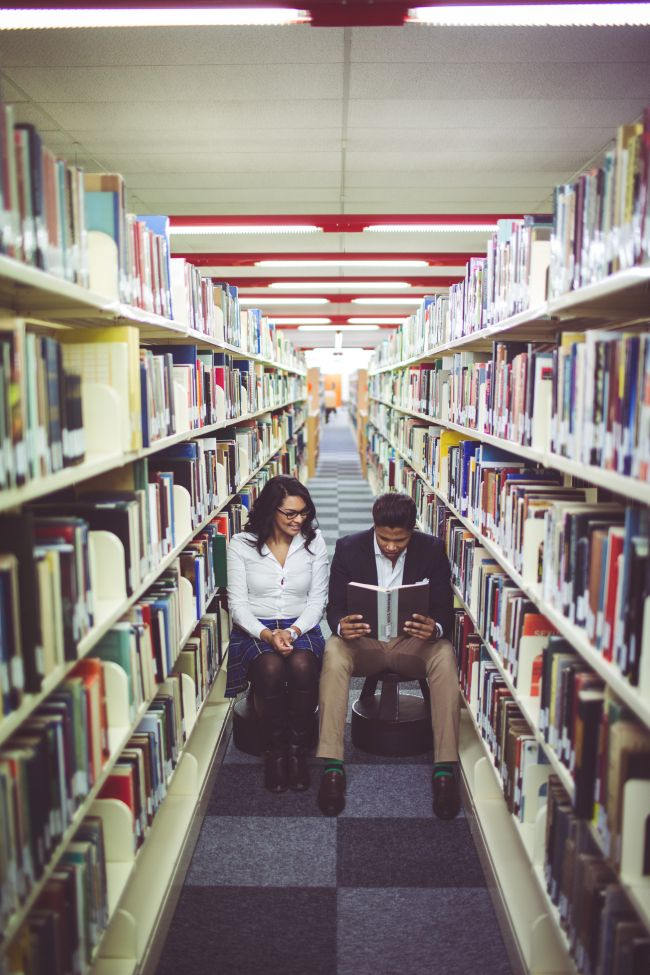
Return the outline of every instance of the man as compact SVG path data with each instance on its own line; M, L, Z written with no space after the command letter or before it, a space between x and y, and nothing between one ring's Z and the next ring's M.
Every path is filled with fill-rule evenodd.
M450 639L453 620L453 598L450 583L450 566L441 542L434 536L415 531L416 509L414 501L406 494L390 493L377 498L373 507L373 528L338 539L330 571L327 617L333 635L327 640L320 683L320 731L317 755L324 760L324 770L318 795L318 804L324 815L337 815L344 809L346 780L343 765L343 740L351 676L370 676L384 669L390 669L409 679L428 678L434 740L433 811L441 819L452 819L459 812L460 804L457 776L459 713L459 692L455 659ZM429 616L414 615L405 625L403 634L385 643L367 636L370 628L361 616L347 614L347 584L352 581L388 587L418 582L429 579Z

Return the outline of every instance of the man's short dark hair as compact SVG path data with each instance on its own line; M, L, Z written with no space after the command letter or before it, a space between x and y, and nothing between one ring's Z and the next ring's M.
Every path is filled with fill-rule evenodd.
M402 528L410 531L415 528L416 520L416 505L411 497L403 493L391 492L382 495L375 500L372 511L374 525L378 527Z

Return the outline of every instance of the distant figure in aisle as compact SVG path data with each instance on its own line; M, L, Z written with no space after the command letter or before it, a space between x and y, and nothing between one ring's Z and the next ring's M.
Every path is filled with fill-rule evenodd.
M326 545L320 530L314 527L315 508L308 491L297 479L280 474L266 484L252 508L246 528L231 539L227 552L228 596L233 623L229 646L226 696L233 697L252 683L254 704L264 735L264 786L272 792L303 791L310 787L307 753L318 694L318 683L325 641L319 626L327 599L328 561Z
M370 676L388 668L407 679L428 678L430 696L435 758L432 775L433 811L441 819L452 819L457 815L460 805L457 771L459 720L459 690L455 659L450 639L453 622L453 598L450 581L450 566L441 542L433 536L415 531L416 509L414 501L405 494L390 493L377 498L373 506L373 528L338 539L331 567L327 619L333 634L327 641L320 684L320 734L317 755L325 761L317 803L324 815L337 815L344 809L346 781L343 765L343 742L351 676ZM361 615L348 613L348 584L354 582L389 588L428 580L428 614L413 614L406 622L402 633L387 641L369 638L370 627Z

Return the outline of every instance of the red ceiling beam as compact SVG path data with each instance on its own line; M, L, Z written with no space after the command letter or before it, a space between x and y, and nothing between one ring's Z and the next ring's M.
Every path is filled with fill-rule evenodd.
M346 304L357 298L371 298L381 301L388 298L393 299L407 299L416 298L420 299L426 294L432 294L447 287L437 284L430 288L417 288L407 292L386 294L387 293L377 294L373 292L353 293L317 295L307 292L284 294L275 291L252 295L246 294L241 296L248 302L255 300L263 306L264 298L274 297L281 298L298 298L325 297L333 304ZM317 305L313 305L309 311L305 311L305 315L321 315ZM386 311L372 313L379 315L394 315L388 307ZM273 313L285 315L276 311L276 306L274 302ZM359 314L372 314L369 312L359 312ZM296 314L289 310L286 314ZM327 312L323 310L322 315L326 316Z
M431 286L440 287L446 287L462 279L462 275L442 276L411 276L396 272L395 274L384 274L382 277L404 281L416 288L425 289ZM277 276L269 277L239 277L229 276L228 283L241 289L254 288L269 288L270 284L281 281ZM320 286L342 286L346 284L346 277L321 277L317 275L310 276L316 286L312 289L305 289L306 294L309 291L316 292ZM377 276L360 276L348 277L347 280L369 285L382 279ZM281 289L273 288L273 294L282 295ZM291 276L287 276L286 281L292 281Z
M414 259L427 261L430 267L464 266L472 257L482 257L485 253L475 252L336 252L264 252L253 253L208 251L198 253L174 251L173 257L182 258L198 267L218 266L223 267L254 267L260 260L311 261L381 260L385 261ZM274 270L289 274L301 268L278 268ZM391 269L376 269L386 273Z
M390 223L406 225L421 224L452 224L463 225L479 223L495 223L500 219L521 219L522 214L501 213L444 214L345 214L237 215L171 215L169 219L172 230L176 226L193 226L198 228L207 226L236 225L244 227L262 224L270 226L313 224L326 233L361 233L366 226Z

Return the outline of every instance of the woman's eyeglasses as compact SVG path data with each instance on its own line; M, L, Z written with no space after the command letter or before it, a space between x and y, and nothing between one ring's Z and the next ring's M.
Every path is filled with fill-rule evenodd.
M277 511L283 515L288 521L294 521L298 519L305 520L308 516L308 510L304 508L301 512L291 511L285 511L284 509L278 508Z

